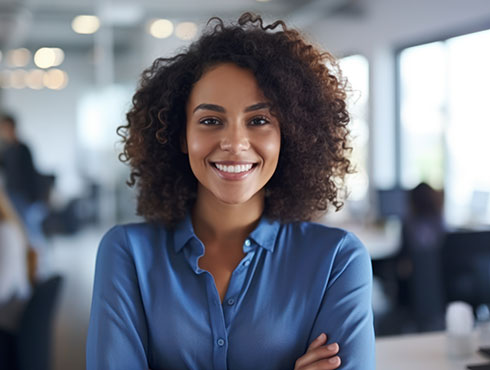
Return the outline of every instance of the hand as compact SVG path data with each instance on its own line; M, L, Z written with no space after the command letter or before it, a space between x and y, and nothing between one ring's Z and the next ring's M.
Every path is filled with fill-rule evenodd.
M297 360L295 364L294 370L326 370L337 369L341 363L340 357L336 355L339 350L339 345L336 343L325 345L327 340L326 334L322 333L309 346L306 353Z

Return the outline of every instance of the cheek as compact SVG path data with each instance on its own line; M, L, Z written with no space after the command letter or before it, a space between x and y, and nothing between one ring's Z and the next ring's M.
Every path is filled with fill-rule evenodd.
M186 146L188 154L191 159L197 156L199 156L199 154L203 152L203 148L204 142L197 137L197 136L192 133L188 133L186 140Z
M188 139L187 144L187 148L188 154L191 159L193 159L199 155L203 150L202 148L202 144L198 143L200 142L195 140L193 141L191 140L190 142Z
M280 136L278 135L273 135L273 137L271 137L267 140L264 140L264 141L261 146L263 154L263 157L272 165L276 166L279 156L281 147L281 143Z
M210 154L213 150L213 142L212 138L207 135L197 134L193 132L187 133L186 145L190 163L196 165L200 163L206 159Z

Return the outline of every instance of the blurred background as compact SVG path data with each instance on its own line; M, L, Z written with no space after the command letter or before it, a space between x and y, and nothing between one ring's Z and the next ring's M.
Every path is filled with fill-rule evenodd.
M350 104L354 145L352 157L358 172L348 178L349 199L340 213L331 212L319 221L354 231L366 245L372 257L375 280L373 300L377 336L443 329L445 303L459 298L472 304L479 321L489 321L490 285L490 113L490 2L483 0L410 0L207 0L128 1L120 0L0 0L0 114L11 116L3 119L0 165L3 188L17 210L35 260L27 265L36 281L60 274L63 280L54 309L53 346L53 369L85 369L84 350L90 306L96 248L104 231L115 223L137 221L134 191L126 186L129 170L116 159L121 148L115 131L124 121L140 73L158 56L169 56L195 39L212 15L235 21L243 11L254 11L269 21L284 19L289 26L301 29L309 40L336 55L351 87ZM27 205L17 205L13 177L23 175L30 162L37 189ZM19 166L10 161L12 143L24 143L31 159Z

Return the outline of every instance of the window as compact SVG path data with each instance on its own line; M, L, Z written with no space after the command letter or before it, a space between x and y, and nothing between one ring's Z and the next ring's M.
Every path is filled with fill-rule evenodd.
M490 178L488 162L490 158L490 120L488 110L490 99L490 47L490 30L488 30L408 48L401 51L399 60L400 82L400 100L401 186L411 188L424 181L436 188L445 189L445 215L448 223L456 226L465 225L490 224Z
M364 215L368 209L368 189L369 185L368 168L368 141L369 137L368 118L369 86L369 64L367 59L361 55L353 55L341 59L339 64L343 74L347 79L350 92L347 100L348 110L351 115L351 122L350 124L353 150L350 158L357 173L348 176L346 183L349 194L348 201L345 205L353 215L357 214Z

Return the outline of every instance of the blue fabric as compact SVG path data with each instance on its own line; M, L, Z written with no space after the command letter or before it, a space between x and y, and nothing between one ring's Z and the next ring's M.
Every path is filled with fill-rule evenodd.
M225 298L222 303L211 274L198 267L198 258L204 254L204 247L193 231L191 220L188 216L173 232L155 224L145 223L113 227L104 237L98 251L91 316L87 344L87 369L231 369L292 369L296 360L304 354L309 344L322 332L328 334L329 342L339 342L343 370L375 370L375 348L371 300L372 273L370 259L362 243L352 234L342 230L308 222L285 224L263 218L244 244L243 249L246 255L233 272Z

